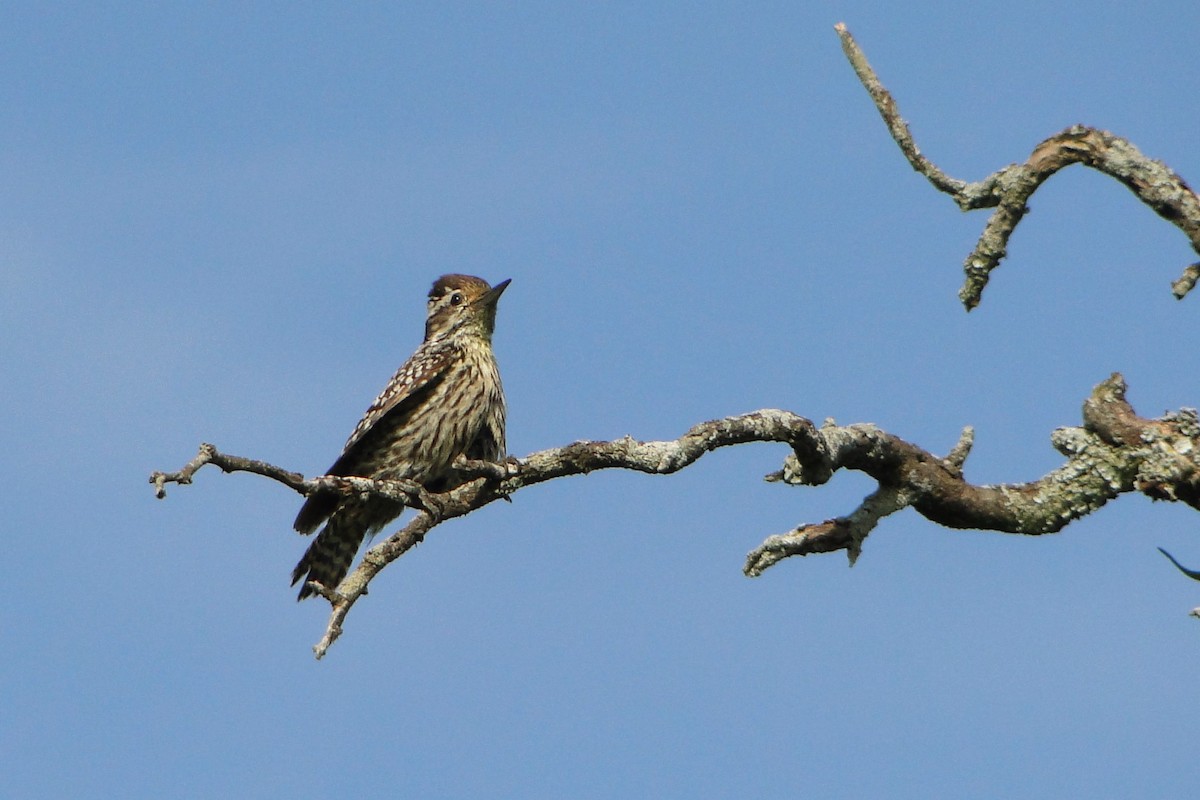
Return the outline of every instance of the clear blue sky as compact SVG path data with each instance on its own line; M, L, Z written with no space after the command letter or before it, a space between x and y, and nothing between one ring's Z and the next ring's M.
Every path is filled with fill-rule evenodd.
M884 521L852 570L842 554L785 562L756 581L741 576L743 557L767 535L851 511L872 484L850 473L817 490L763 484L786 450L762 444L719 452L670 479L611 472L549 483L444 526L376 581L324 662L311 658L328 606L296 602L287 577L307 542L289 529L300 498L262 478L206 472L159 503L145 481L150 470L179 468L202 441L314 475L330 464L369 401L420 339L428 283L450 270L514 280L501 305L496 345L510 401L509 447L516 456L586 438L673 438L701 420L766 407L880 426L940 453L971 423L978 436L966 473L975 482L1031 481L1061 462L1048 440L1055 426L1074 425L1091 386L1120 370L1141 413L1200 405L1200 295L1176 303L1168 285L1194 257L1184 237L1115 182L1076 166L1040 191L980 309L967 316L954 295L985 214L964 215L908 168L842 56L832 25L845 20L900 103L924 151L952 175L971 180L1025 156L1039 140L1077 121L1112 129L1200 185L1196 3L825 3L633 4L255 4L5 4L0 11L0 437L6 601L0 615L0 754L6 798L291 798L321 795L440 798L1185 797L1198 786L1200 622L1186 615L1200 593L1154 550L1159 544L1200 565L1199 517L1187 509L1127 496L1059 535L1037 539L939 529L910 511Z

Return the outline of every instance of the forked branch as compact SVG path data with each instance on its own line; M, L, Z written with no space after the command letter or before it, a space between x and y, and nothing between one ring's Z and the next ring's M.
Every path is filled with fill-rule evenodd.
M949 177L920 152L893 98L884 87L844 24L835 25L845 54L911 166L940 191L950 195L963 211L985 208L995 208L974 250L964 261L966 280L958 295L969 311L978 305L990 275L1005 256L1008 240L1028 209L1025 203L1042 184L1060 169L1078 162L1119 180L1156 213L1185 232L1195 252L1200 255L1200 200L1186 182L1166 165L1143 155L1130 141L1106 131L1076 124L1038 144L1024 163L1009 165L974 184ZM1200 279L1200 261L1188 265L1171 287L1175 297L1182 299Z
M324 476L310 479L263 462L226 455L205 443L196 457L178 472L151 474L157 497L164 497L166 483L189 484L195 472L209 462L228 472L245 471L271 478L304 495L329 487L348 493L377 493L419 509L409 523L369 550L360 563L337 587L316 587L333 609L324 635L314 649L319 659L340 634L346 615L380 570L415 546L437 525L502 499L523 488L554 479L614 468L670 475L718 448L752 442L781 442L792 448L781 469L767 476L768 481L814 486L827 482L838 469L862 471L877 482L878 488L847 516L800 526L784 534L770 537L747 557L744 574L756 576L786 557L845 550L852 562L859 556L864 541L882 517L909 506L942 527L1037 535L1055 532L1122 493L1137 491L1156 499L1180 501L1200 510L1200 423L1194 410L1185 409L1158 419L1139 418L1126 401L1124 379L1117 374L1098 385L1084 405L1082 427L1055 430L1051 441L1068 458L1062 466L1034 482L993 486L973 485L964 479L962 469L974 435L968 427L949 455L940 457L868 424L839 426L830 421L821 426L790 412L772 409L700 423L676 440L643 442L627 437L612 441L581 441L502 464L459 463L460 472L477 476L448 492L432 494L410 482Z

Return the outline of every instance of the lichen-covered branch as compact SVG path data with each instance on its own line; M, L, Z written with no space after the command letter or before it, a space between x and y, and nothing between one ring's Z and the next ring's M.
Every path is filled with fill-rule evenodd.
M882 85L860 48L842 22L835 26L847 58L876 105L891 134L914 169L926 177L935 188L951 196L963 211L985 208L995 208L974 250L964 261L966 280L958 295L969 311L978 305L990 275L1006 255L1007 242L1027 210L1026 202L1051 175L1075 162L1095 169L1120 181L1157 214L1183 231L1196 253L1200 254L1200 200L1186 182L1166 165L1144 155L1129 141L1104 130L1076 124L1038 144L1025 162L1009 165L974 184L949 177L920 152L891 94ZM1186 267L1181 277L1171 285L1175 297L1182 299L1200 279L1200 261Z
M1062 466L1034 482L1002 485L973 485L964 478L962 468L973 441L973 430L966 428L951 453L942 458L869 424L840 426L828 421L821 426L787 411L771 409L700 423L676 440L643 442L627 437L612 441L581 441L503 463L460 462L455 466L468 481L448 492L433 494L410 482L324 476L309 479L263 462L226 455L205 443L196 457L178 472L151 474L157 497L164 497L166 483L190 484L195 472L209 462L228 472L245 471L271 478L306 496L319 489L377 493L418 509L409 523L371 549L338 587L314 586L333 608L325 634L314 649L320 658L340 634L346 615L380 570L415 546L439 523L471 512L529 486L564 477L617 468L662 475L675 473L717 448L753 442L782 442L792 449L781 468L766 480L794 485L822 485L839 469L862 471L876 481L879 487L847 516L800 526L786 534L770 537L749 555L743 571L753 577L786 557L845 550L852 561L860 555L864 540L882 518L908 506L943 527L1037 535L1055 532L1121 494L1137 491L1153 498L1183 502L1200 510L1200 420L1189 408L1154 420L1139 417L1125 399L1125 381L1116 373L1096 387L1083 406L1083 427L1057 429L1051 441L1068 458Z

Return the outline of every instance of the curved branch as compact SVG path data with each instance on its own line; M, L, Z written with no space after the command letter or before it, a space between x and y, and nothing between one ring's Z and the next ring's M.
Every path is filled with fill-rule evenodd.
M1177 226L1188 238L1194 251L1200 254L1200 199L1184 180L1163 163L1146 157L1129 141L1104 130L1076 124L1038 144L1024 163L1010 165L973 184L947 176L921 153L891 94L883 87L864 54L842 22L834 26L840 38L844 52L913 169L924 175L935 188L951 196L963 211L985 208L996 208L974 250L964 261L965 282L958 295L969 311L978 305L992 271L1006 255L1007 242L1027 210L1028 199L1049 177L1068 165L1080 163L1117 179L1161 217ZM1200 279L1200 261L1186 267L1181 277L1171 285L1173 294L1181 300Z
M302 494L330 488L348 493L377 493L419 509L408 524L369 550L357 567L336 587L314 587L331 604L332 614L324 635L314 649L319 659L340 635L346 615L379 571L421 542L441 522L464 515L531 485L612 467L662 475L678 472L714 449L751 442L781 442L792 448L781 470L766 476L768 481L811 486L825 484L838 469L862 471L879 485L849 516L797 527L786 534L770 537L749 555L743 571L754 577L786 557L846 550L853 564L866 537L883 517L909 506L943 527L1036 535L1056 532L1122 493L1137 491L1156 499L1180 501L1200 510L1200 420L1194 410L1184 409L1159 419L1140 418L1126 401L1124 380L1116 374L1097 386L1083 406L1084 427L1055 430L1051 441L1068 458L1062 466L1034 482L991 486L970 484L961 471L974 437L969 427L947 457L940 457L869 424L839 426L830 421L818 428L809 419L773 408L698 424L676 440L641 442L628 437L612 441L581 441L499 464L459 461L455 467L469 480L448 492L433 494L410 482L322 476L311 480L267 463L219 453L213 445L203 444L198 455L177 473L154 472L149 478L161 498L166 483L189 484L195 472L209 462L228 472L245 471L271 478Z

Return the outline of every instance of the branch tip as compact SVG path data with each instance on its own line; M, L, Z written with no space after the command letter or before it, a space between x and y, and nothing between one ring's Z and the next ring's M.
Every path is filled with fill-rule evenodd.
M1172 292L1176 298L1182 300L1195 286L1200 280L1200 261L1187 266L1180 278L1172 284Z
M971 451L974 441L974 427L969 425L964 427L957 442L947 455L945 460L954 467L960 471Z

